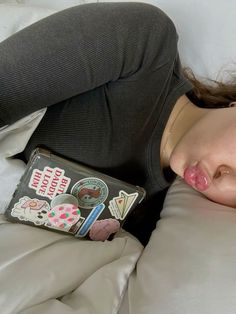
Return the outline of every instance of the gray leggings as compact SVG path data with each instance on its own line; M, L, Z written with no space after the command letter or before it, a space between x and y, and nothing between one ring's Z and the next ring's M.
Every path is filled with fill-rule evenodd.
M0 127L4 125L9 124L30 113L44 107L49 106L93 89L109 82L115 82L122 79L136 80L148 71L154 71L163 64L175 58L177 37L173 23L165 14L155 7L140 3L96 3L73 7L48 17L17 33L0 44ZM143 82L142 93L146 91L152 92ZM139 97L139 86L135 97Z

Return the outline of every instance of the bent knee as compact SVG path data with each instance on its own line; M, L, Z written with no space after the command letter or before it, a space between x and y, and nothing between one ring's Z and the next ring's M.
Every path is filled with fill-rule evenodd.
M178 35L174 24L170 17L164 12L156 6L144 3L133 3L133 10L137 15L139 19L139 23L140 27L139 31L142 32L141 29L147 29L142 33L146 35L146 48L149 52L149 59L156 59L158 56L158 64L163 63L174 60L176 58L177 50Z
M160 44L169 47L169 49L173 50L173 53L176 53L177 47L178 36L175 25L171 19L166 13L156 6L150 4L144 3L122 3L121 5L126 6L127 14L127 18L129 15L133 22L134 20L134 15L136 20L138 20L137 27L137 31L141 32L147 36L148 33L148 41L152 41L154 47L157 46L160 48Z
M169 31L176 35L176 29L174 24L170 17L169 18L168 14L163 11L158 7L147 3L126 3L127 9L128 10L132 9L133 12L137 14L139 18L143 19L146 23L147 20L154 28L156 27L160 28L160 26L162 26L164 30Z

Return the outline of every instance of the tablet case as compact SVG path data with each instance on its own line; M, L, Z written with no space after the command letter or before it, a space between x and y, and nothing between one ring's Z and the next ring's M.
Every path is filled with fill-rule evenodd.
M85 237L95 240L105 240L118 231L131 211L145 198L145 190L140 187L132 185L107 175L101 173L81 164L69 160L55 154L48 150L41 148L36 148L32 154L25 171L18 185L10 203L5 213L7 219L13 222L18 222L55 231L63 232L71 234L77 237Z

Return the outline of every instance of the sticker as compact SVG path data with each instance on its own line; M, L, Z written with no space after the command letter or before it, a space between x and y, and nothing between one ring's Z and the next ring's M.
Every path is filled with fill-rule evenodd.
M13 209L11 211L11 215L21 220L33 222L36 225L42 225L46 222L48 222L48 212L50 211L50 207L48 203L47 202L43 200L39 200L35 198L31 199L29 197L25 196L21 198L20 198L19 202L15 204Z
M104 202L106 199L108 195L108 188L104 181L100 179L91 177L90 178L86 178L79 181L73 186L71 192L78 200L78 206L85 209L91 209Z
M120 225L119 221L115 219L110 218L108 219L100 220L95 222L92 226L89 232L89 236L91 240L98 241L104 241L108 239L111 235L115 233L120 229Z
M58 205L63 204L72 204L76 206L77 208L78 206L78 201L76 197L70 194L60 194L58 195L52 200L50 206L51 204L51 208L52 208Z
M65 172L63 169L57 168L58 167L53 168L46 166L43 171L42 171L38 169L34 169L30 179L29 187L35 190L37 195L38 195L50 198L48 199L53 199L56 195L57 194L66 193L67 190L69 186L71 179L65 176L64 177Z
M117 219L120 219L119 212L118 214L118 209L117 209L113 207L113 203L110 202L109 206L108 206L112 216L113 216Z
M101 214L105 207L105 205L104 204L100 204L97 206L92 210L79 231L76 235L78 237L82 237L86 236L86 235L94 223L100 215Z
M71 204L61 204L52 208L50 212L48 214L48 222L47 226L53 228L68 232L69 232L72 226L76 224L77 224L79 220L81 222L80 227L84 219L80 220L81 216L81 212L79 208L75 205Z
M74 235L76 234L82 225L84 223L85 219L84 217L80 217L80 218L75 225L73 225L69 231L71 233Z
M119 196L115 197L109 202L109 206L108 207L112 215L117 219L124 220L130 209L134 203L137 197L138 197L138 193L137 192L130 194L126 193L126 192L122 190L119 192Z
M121 219L121 215L118 208L116 207L114 202L110 201L109 204L108 208L109 208L111 213L115 218L119 220Z

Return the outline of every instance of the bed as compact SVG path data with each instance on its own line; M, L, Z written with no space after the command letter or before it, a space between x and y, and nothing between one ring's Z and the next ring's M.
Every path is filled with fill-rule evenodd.
M140 242L122 229L112 241L98 242L74 239L73 237L35 228L21 224L13 224L6 221L3 214L13 192L25 168L25 164L21 160L10 158L21 151L44 113L43 109L0 131L0 185L1 189L0 208L0 314L116 314L184 314L232 314L236 313L236 213L234 209L211 202L189 187L178 177L169 190L161 216L147 246L144 249ZM233 1L212 0L195 2L194 0L154 0L148 2L160 7L174 20L179 34L179 47L182 63L186 66L190 66L199 77L228 79L230 74L225 70L234 69L234 60L236 53L236 45L233 44L236 25L234 14L236 7ZM94 1L70 0L13 0L0 2L0 41L30 24L57 11L68 7Z

